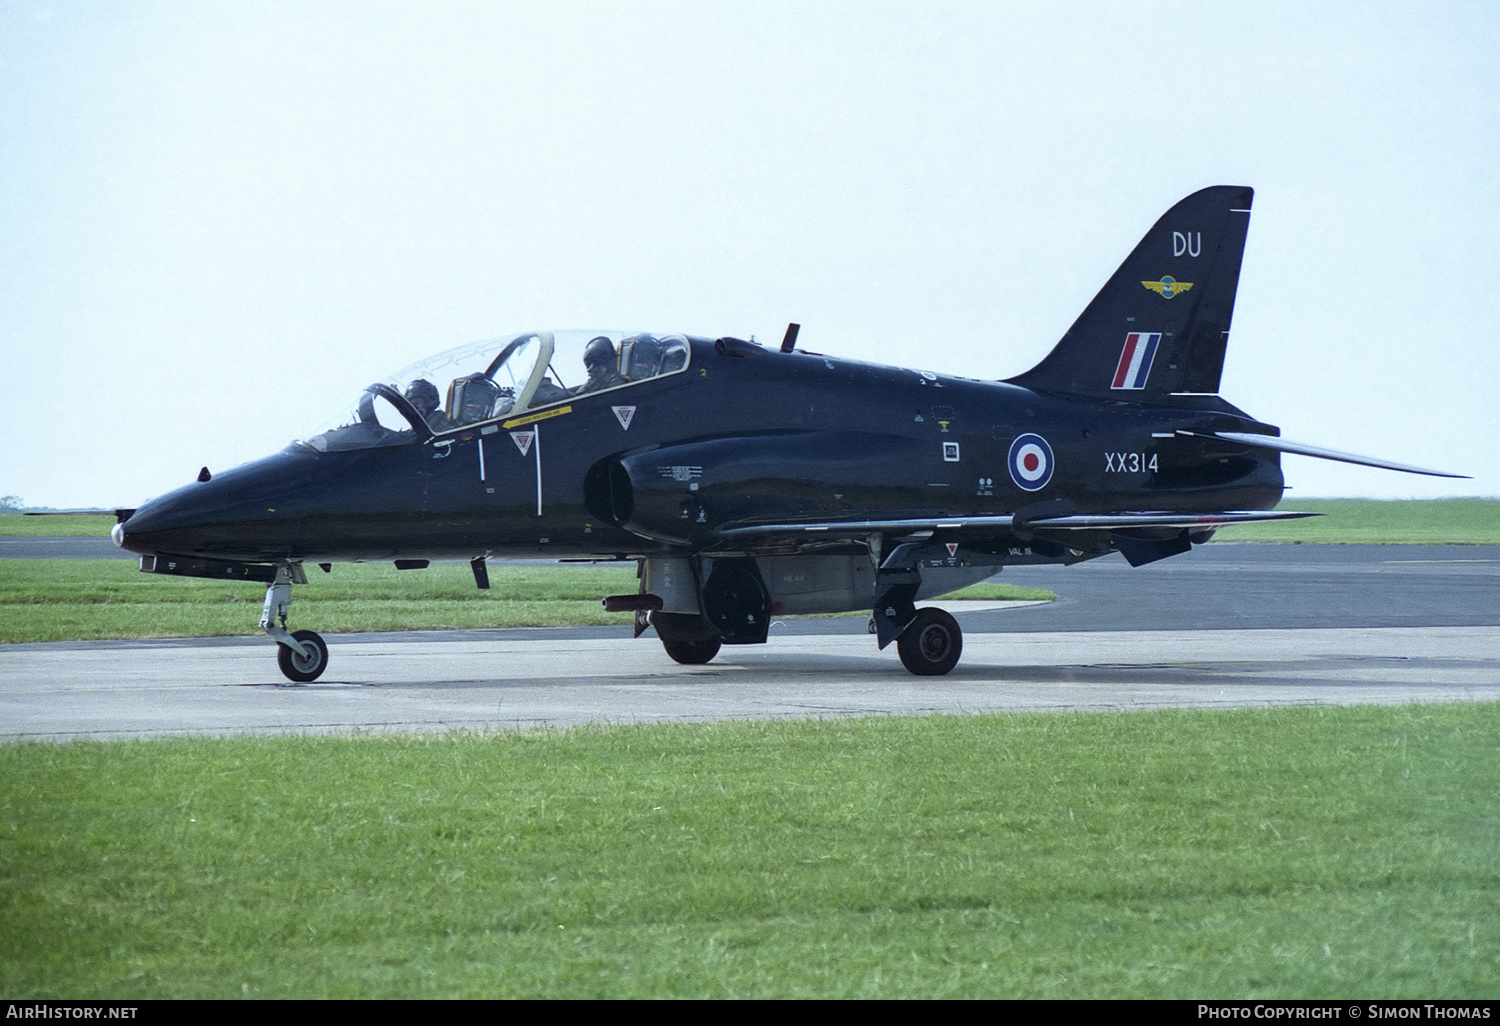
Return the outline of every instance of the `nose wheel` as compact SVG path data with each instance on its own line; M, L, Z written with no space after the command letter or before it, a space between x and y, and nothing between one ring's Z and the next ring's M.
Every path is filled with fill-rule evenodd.
M328 666L328 652L325 642L316 632L301 630L292 633L290 637L303 645L301 653L288 646L278 645L278 665L284 675L293 682L304 683L316 680Z
M259 626L278 644L278 664L284 676L295 683L307 683L319 678L328 666L328 652L324 640L315 632L303 630L289 633L286 627L288 610L290 605L290 590L292 582L307 583L300 566L284 565L277 568L273 583L268 586Z

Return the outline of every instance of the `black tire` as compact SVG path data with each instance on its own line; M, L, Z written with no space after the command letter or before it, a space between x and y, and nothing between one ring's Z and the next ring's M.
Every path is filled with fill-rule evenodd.
M278 664L282 672L289 680L299 683L306 683L316 680L326 670L328 663L328 650L323 640L315 631L294 631L290 637L313 648L313 654L309 657L300 656L291 648L278 644Z
M897 640L898 652L902 663L913 674L924 676L936 676L948 674L957 664L962 652L962 632L956 620L945 611L934 607L927 607L917 611L916 617Z
M662 644L667 654L678 663L688 665L699 665L707 663L715 657L721 648L720 639L702 640L662 639Z
M666 652L676 662L687 665L699 665L709 662L719 652L722 642L707 621L699 616L691 614L674 614L657 611L651 614L650 621L655 628Z

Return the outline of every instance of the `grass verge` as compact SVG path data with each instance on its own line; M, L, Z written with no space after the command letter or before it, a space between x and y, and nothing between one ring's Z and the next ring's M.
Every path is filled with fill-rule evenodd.
M92 515L80 514L31 516L15 513L0 513L0 536L91 536L108 537L116 521L113 515Z
M490 591L477 590L467 565L436 564L424 570L398 571L388 564L339 564L328 576L312 568L308 585L294 588L294 625L331 633L422 629L631 624L633 613L605 613L598 600L605 595L636 592L634 566L492 566ZM143 574L132 563L120 560L6 560L0 560L0 642L43 641L257 634L263 585ZM952 596L961 598L1054 599L1052 592L983 583Z
M0 758L0 993L24 998L423 997L1154 997L1493 998L1500 994L1500 818L1500 705L951 717L651 726L448 736L247 739L8 745Z
M491 591L478 591L467 565L436 564L425 570L398 571L388 564L339 565L327 576L313 568L308 585L294 588L294 623L330 633L389 630L629 623L632 614L604 613L598 600L604 595L637 590L633 567L497 567L491 569ZM117 560L0 560L0 642L120 638L179 637L256 634L264 585L142 574L133 563Z
M1324 514L1320 516L1298 520L1234 526L1219 530L1214 540L1339 544L1500 544L1500 499L1473 499L1390 501L1347 499L1298 499L1288 496L1278 508Z

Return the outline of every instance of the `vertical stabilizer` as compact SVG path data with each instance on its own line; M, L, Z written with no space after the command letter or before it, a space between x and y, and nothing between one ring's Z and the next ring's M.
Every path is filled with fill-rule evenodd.
M1135 401L1172 393L1218 393L1254 190L1247 187L1218 186L1198 191L1179 202L1160 218L1053 349L1036 367L1008 381L1028 388Z

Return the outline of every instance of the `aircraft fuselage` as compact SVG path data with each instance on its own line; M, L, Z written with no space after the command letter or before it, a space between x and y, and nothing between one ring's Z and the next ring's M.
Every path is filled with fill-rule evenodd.
M122 545L137 552L256 562L321 562L551 555L656 556L698 552L757 552L757 544L720 537L724 525L783 518L853 520L894 511L940 517L996 515L1045 506L1071 511L1272 509L1282 496L1278 454L1203 436L1215 430L1273 432L1216 397L1184 396L1150 404L1049 394L1011 385L762 347L746 342L693 339L687 369L625 388L572 397L512 419L503 417L401 444L321 453L299 442L273 456L200 480L143 505L122 527ZM1031 456L1010 452L1022 436L1039 436L1051 453ZM992 539L997 550L1025 544L1000 532ZM784 539L759 551L787 551Z

